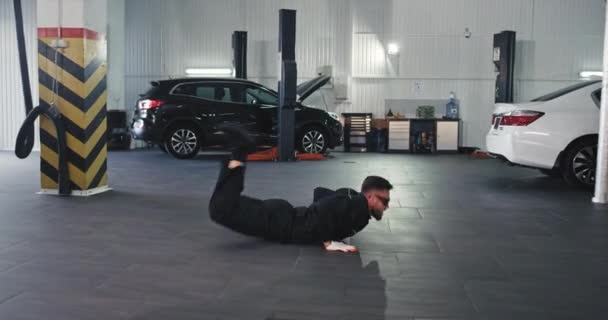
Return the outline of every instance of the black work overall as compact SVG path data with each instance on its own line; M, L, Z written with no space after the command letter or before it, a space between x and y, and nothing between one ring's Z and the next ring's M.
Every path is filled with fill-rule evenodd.
M209 205L209 211L211 219L220 224L235 231L248 235L284 243L313 244L331 240L340 240L353 235L363 229L368 223L370 218L369 211L365 197L350 189L342 189L334 191L323 188L316 188L314 192L314 202L308 207L294 207L288 201L281 199L274 199L262 200L243 195L245 167L238 167L234 169L228 169L226 163L224 163Z

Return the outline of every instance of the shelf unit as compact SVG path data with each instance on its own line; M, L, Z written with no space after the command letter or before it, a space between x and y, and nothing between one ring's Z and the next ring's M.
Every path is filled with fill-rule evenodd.
M344 113L341 115L345 118L344 131L344 151L349 152L368 152L370 140L372 113Z
M388 147L388 151L393 152L454 152L458 151L460 136L460 119L423 119L412 118L408 119L389 119Z
M391 151L405 151L410 150L410 120L390 120L388 127L389 132L388 139L388 149Z

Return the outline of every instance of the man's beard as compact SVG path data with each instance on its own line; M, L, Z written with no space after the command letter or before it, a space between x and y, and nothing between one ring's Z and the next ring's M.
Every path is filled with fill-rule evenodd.
M378 221L380 221L382 219L383 213L382 211L377 211L373 209L371 211L371 216Z

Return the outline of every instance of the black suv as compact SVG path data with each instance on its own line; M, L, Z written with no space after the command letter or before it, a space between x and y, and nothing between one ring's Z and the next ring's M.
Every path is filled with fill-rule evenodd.
M180 159L186 159L194 157L202 147L224 145L223 132L215 128L222 123L240 123L250 131L259 146L269 146L276 145L278 124L278 93L255 82L240 79L183 78L151 82L152 87L138 100L131 128L133 138L160 145L161 149ZM321 76L297 86L298 101L295 110L295 146L299 152L322 153L328 148L333 148L342 144L342 127L336 114L313 108L302 106L301 101L328 82L331 77Z

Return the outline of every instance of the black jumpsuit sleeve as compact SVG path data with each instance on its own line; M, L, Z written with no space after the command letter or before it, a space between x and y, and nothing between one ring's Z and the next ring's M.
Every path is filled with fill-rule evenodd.
M335 194L335 191L332 190L327 188L322 187L318 187L314 189L313 196L313 202L319 201L321 199L326 197L331 196Z
M357 222L358 216L362 214L367 214L367 203L365 199L362 195L351 197L343 195L336 195L331 197L325 198L319 201L314 204L314 211L317 216L319 233L321 240L326 241L331 240L338 241L353 235L361 229Z

